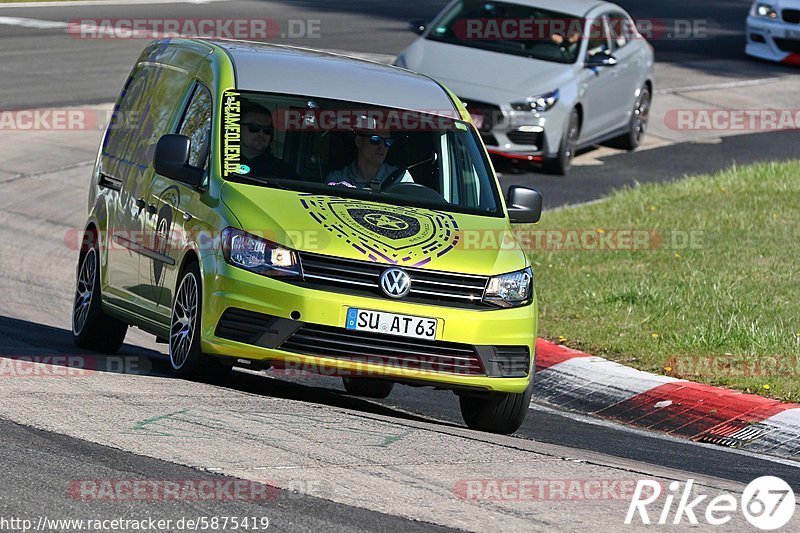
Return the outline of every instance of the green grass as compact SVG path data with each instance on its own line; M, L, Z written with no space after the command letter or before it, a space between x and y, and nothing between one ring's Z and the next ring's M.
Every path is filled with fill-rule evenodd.
M540 224L524 229L559 235L562 231L603 229L606 236L619 229L645 230L662 237L652 245L621 251L575 250L554 250L552 246L530 246L540 307L540 333L543 337L644 370L730 387L792 401L800 400L800 167L800 161L734 168L716 175L692 178L669 184L649 184L621 191L598 203L545 213ZM684 236L695 231L694 246L684 247Z

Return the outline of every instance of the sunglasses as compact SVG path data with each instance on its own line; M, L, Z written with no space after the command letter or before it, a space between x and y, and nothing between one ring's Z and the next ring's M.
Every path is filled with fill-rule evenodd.
M242 124L247 127L248 131L251 133L256 134L261 131L266 135L274 135L274 126L270 125L268 126L264 126L259 124L251 123Z
M378 135L373 135L358 133L357 136L368 138L370 142L370 144L374 145L378 145L382 142L387 148L391 148L395 140L391 137L382 137Z

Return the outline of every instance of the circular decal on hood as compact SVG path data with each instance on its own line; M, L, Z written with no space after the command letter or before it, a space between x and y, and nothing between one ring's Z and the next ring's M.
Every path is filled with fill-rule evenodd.
M301 204L315 221L372 261L413 267L423 265L451 251L459 241L458 226L454 217L449 214L426 209L402 206L386 206L360 200L339 198L310 194L300 196Z

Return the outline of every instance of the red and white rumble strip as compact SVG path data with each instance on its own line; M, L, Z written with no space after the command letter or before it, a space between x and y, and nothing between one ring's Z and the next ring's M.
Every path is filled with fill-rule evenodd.
M701 442L706 442L794 459L800 458L800 405L783 403L772 399L645 372L543 340L538 338L536 349L535 397L546 402L577 411Z

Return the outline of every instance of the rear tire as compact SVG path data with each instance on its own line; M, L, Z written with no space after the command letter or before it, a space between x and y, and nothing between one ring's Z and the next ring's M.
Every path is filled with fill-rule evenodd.
M571 111L567 124L567 127L562 137L559 147L559 151L557 157L552 159L545 159L543 168L548 174L563 175L569 174L577 147L577 143L580 132L580 116L577 107Z
M72 334L74 344L80 348L111 354L116 353L123 344L127 331L128 325L120 320L105 314L102 308L101 293L100 287L101 283L99 254L96 242L96 232L87 232L84 237L84 241L79 258L79 264L72 315Z
M191 262L185 267L176 291L171 313L170 334L168 341L170 366L176 376L182 378L217 383L223 381L230 373L233 367L223 364L215 358L202 353L200 326L202 322L202 290L200 269L196 262Z
M516 394L512 393L480 396L464 395L459 397L462 416L466 424L470 429L501 434L511 434L520 427L528 412L532 394L532 383L525 392Z
M625 150L630 151L634 150L639 147L645 134L648 121L651 102L651 96L649 88L645 85L641 90L639 96L636 100L629 124L628 130L625 134L615 138L608 142L608 146Z
M343 384L348 394L364 397L379 399L383 399L388 397L393 389L394 384L393 382L367 378L356 378L342 377Z

